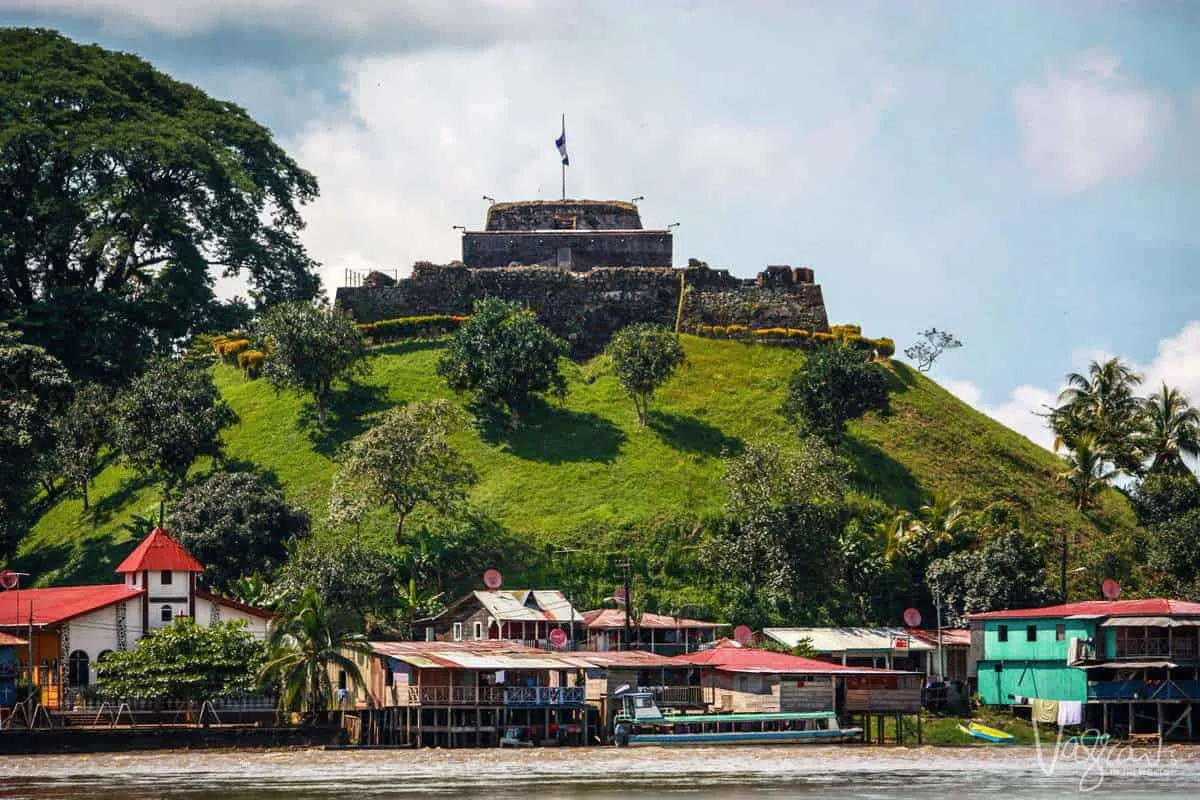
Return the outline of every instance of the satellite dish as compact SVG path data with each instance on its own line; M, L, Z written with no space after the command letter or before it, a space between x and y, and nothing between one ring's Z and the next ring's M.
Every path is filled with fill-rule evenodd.
M1121 589L1117 581L1108 577L1102 583L1102 593L1105 598L1109 600L1116 600L1120 595Z
M490 568L483 573L482 579L485 586L491 590L497 590L502 584L502 575L498 569Z
M568 636L566 632L560 628L553 628L549 634L549 641L552 646L560 649L566 645L568 641Z
M613 599L618 603L624 605L627 601L626 593L623 586L619 586L614 590Z
M915 608L910 607L903 612L903 619L906 625L909 627L915 628L920 626L922 618L920 612Z
M13 571L7 570L0 572L0 587L6 590L10 590L16 588L19 583L19 574Z
M745 625L737 625L734 630L734 638L737 643L744 645L750 643L753 638L753 632L751 628Z

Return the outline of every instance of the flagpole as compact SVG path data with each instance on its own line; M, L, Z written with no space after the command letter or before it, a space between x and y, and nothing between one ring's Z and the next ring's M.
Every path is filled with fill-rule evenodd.
M561 165L562 185L562 199L566 200L565 187L565 179L566 163L564 159ZM562 133L565 139L565 112L562 116Z

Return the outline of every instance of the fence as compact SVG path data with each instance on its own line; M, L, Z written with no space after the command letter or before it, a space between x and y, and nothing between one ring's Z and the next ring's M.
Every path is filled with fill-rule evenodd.
M368 270L363 270L344 268L343 286L348 287L358 287L372 284L367 279L368 276L374 273L382 275L394 281L399 281L401 278L401 272L400 268L379 268Z
M485 687L457 687L439 686L418 688L410 686L408 690L408 705L453 706L472 706L476 705L497 706L548 706L581 704L585 703L585 687L503 687L499 686Z

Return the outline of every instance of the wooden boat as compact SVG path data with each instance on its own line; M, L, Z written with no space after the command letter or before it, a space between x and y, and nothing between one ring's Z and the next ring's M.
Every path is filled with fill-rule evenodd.
M959 730L975 738L994 743L1015 743L1015 737L1007 732L972 722L968 726L958 725Z
M841 728L834 711L816 712L739 713L715 714L685 714L663 715L657 707L652 694L636 692L622 696L622 709L614 718L614 740L618 746L737 743L779 743L813 741L843 741L862 735L862 728Z

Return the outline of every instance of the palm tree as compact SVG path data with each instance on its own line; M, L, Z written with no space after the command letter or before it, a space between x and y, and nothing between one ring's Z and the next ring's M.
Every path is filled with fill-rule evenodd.
M1090 507L1094 499L1109 483L1117 474L1116 470L1108 469L1108 461L1105 451L1092 433L1081 433L1075 440L1074 449L1066 458L1068 469L1058 474L1066 482L1071 490L1072 497L1078 510L1083 511Z
M1176 388L1169 388L1164 381L1160 391L1144 400L1144 409L1147 422L1142 449L1152 460L1150 472L1187 470L1182 456L1200 457L1200 411L1191 405L1189 399Z
M1056 449L1063 445L1074 450L1076 439L1090 433L1112 461L1122 468L1134 472L1139 471L1141 460L1137 454L1136 441L1143 425L1142 402L1134 393L1143 378L1129 365L1116 357L1103 362L1091 361L1087 375L1072 372L1066 376L1067 387L1058 396L1059 406L1051 411L1050 420L1056 435Z
M330 676L331 669L343 670L349 683L366 690L366 684L354 658L358 654L370 654L365 636L348 630L343 617L313 589L307 589L270 628L267 641L268 656L259 676L263 682L278 689L280 710L295 710L313 716L323 715L330 707L334 692Z

